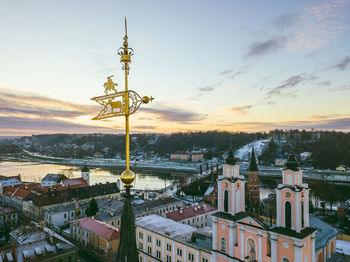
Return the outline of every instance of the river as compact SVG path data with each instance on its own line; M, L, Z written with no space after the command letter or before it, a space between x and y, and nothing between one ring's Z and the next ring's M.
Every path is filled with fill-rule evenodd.
M14 176L20 174L23 182L39 182L49 173L59 173L64 174L69 178L81 177L81 167L52 164L33 162L7 161L0 162L0 175L7 176ZM134 184L134 189L141 189L156 190L161 189L175 182L179 181L180 177L185 176L190 176L194 175L187 172L173 171L175 172L165 171L146 171L138 170L140 171L135 171L136 177ZM122 168L109 167L103 168L97 167L99 168L90 168L90 178L91 184L111 182L116 182L120 177L120 175L123 170ZM265 179L260 177L260 199L266 198L269 194L274 192L278 184L281 183L281 178ZM342 186L336 186L336 190L339 188ZM334 205L338 205L337 201L335 201Z

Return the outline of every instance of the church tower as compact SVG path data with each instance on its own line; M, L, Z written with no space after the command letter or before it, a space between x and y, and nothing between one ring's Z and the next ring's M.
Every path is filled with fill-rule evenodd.
M260 205L260 200L259 179L259 172L258 167L255 156L254 148L252 148L252 149L249 166L247 170L248 176L248 197L247 202L249 210L254 212L257 213Z
M314 262L315 256L315 235L316 229L309 226L309 189L307 184L303 183L302 171L299 167L298 163L295 158L294 154L289 154L285 168L282 172L282 184L279 184L276 190L276 192L277 226L271 230L271 262L286 261L291 261Z
M234 215L237 213L245 211L245 182L244 177L239 175L239 165L237 164L233 154L233 151L231 150L226 160L227 164L223 166L223 176L218 177L217 181L218 185L218 212L225 212Z
M303 184L302 177L302 170L300 170L297 162L293 154L289 154L285 169L282 172L282 184L279 185L276 190L277 218L277 226L287 228L294 230L299 233L305 228L309 227L309 189L307 184Z
M81 171L82 177L88 184L90 187L90 172L87 166L88 165L84 165L84 166Z

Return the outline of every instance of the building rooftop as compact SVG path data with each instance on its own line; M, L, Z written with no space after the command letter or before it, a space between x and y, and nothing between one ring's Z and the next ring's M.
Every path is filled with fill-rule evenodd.
M166 216L166 217L175 221L179 221L193 217L211 212L215 211L216 209L217 208L204 204L200 204L202 205L198 205L187 207L186 208L167 213Z
M65 179L60 182L64 186L72 188L83 187L85 187L89 186L87 182L81 177L78 178L69 179Z
M29 260L34 261L39 261L60 255L68 252L77 251L78 249L71 243L53 231L34 222L32 222L28 225L22 226L15 230L10 233L11 237L15 243L16 248L16 252L12 254L13 257L18 256L16 261L20 262Z
M66 179L68 179L65 175L61 174L54 174L50 173L46 175L42 180L43 183L43 181L47 182L49 181L59 183L63 180Z
M151 215L136 219L136 225L143 227L160 234L165 235L171 238L180 238L191 236L193 232L197 231L197 228L177 222L173 221L173 220L156 215Z
M116 240L120 238L120 233L119 229L111 225L89 217L85 217L74 221L72 222L71 223L76 225L102 237L103 238L109 241L112 240Z
M333 227L324 222L315 216L314 215L310 215L309 222L311 227L317 229L316 233L315 244L315 249L316 251L323 247L327 244L329 240L337 235L338 231Z

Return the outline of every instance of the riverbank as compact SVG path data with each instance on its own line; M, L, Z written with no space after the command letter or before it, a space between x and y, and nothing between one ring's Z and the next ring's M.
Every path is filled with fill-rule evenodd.
M32 162L36 162L46 164L54 164L72 166L81 166L86 165L92 167L108 167L121 168L125 167L125 160L117 159L97 159L93 158L89 159L78 159L68 158L50 157L41 155L27 151L23 151L23 153L14 155L6 155L0 157L0 161L11 161ZM163 160L140 160L138 161L131 161L130 164L131 168L138 170L143 170L150 171L154 170L168 172L174 171L179 172L193 173L199 171L199 163L193 163L175 162Z

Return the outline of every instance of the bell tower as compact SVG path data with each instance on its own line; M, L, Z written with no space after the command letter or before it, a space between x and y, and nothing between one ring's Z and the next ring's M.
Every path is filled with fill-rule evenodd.
M234 158L233 151L231 150L226 160L227 165L223 165L223 175L218 177L217 181L218 183L218 212L224 212L229 213L232 215L245 211L245 184L244 177L239 175L239 166L236 162L236 159Z
M248 175L248 188L247 186L248 192L247 191L248 195L247 203L249 210L254 212L257 213L260 205L260 200L259 179L259 172L258 167L255 156L254 148L252 148L251 156L249 166L247 171Z
M305 228L309 227L309 189L307 184L303 184L302 170L299 167L298 163L295 158L294 154L289 154L287 162L285 168L282 172L282 184L279 184L276 190L277 219L277 226L287 228L295 231L299 233Z
M90 172L87 166L88 165L84 165L84 166L81 171L82 177L88 184L90 187Z

